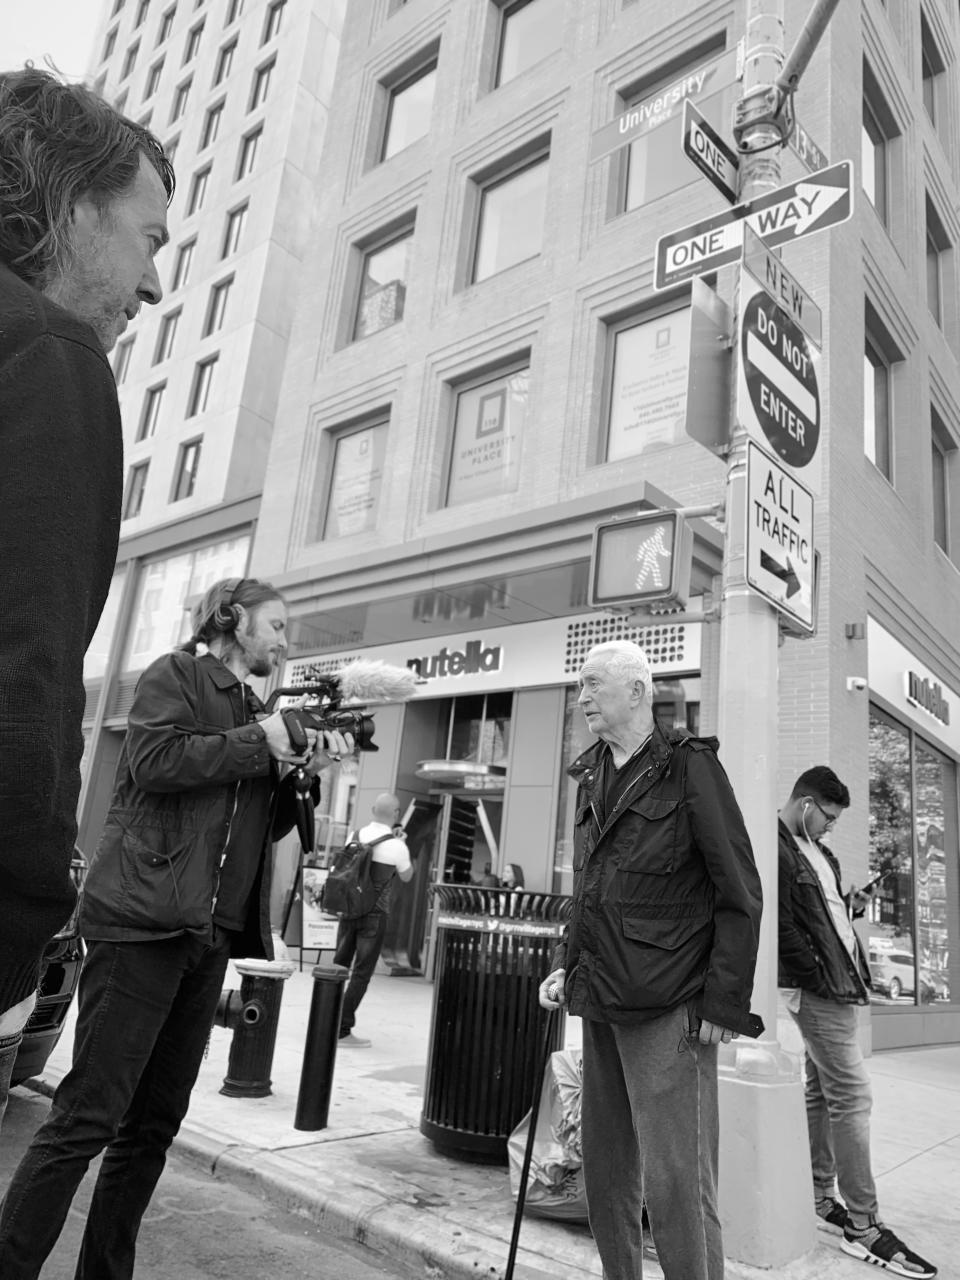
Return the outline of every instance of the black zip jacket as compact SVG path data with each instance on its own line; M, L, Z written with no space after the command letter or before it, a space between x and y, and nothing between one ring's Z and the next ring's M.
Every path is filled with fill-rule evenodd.
M696 737L654 726L650 748L635 767L636 775L602 825L599 820L602 754L610 749L602 741L588 749L567 772L578 782L574 859L573 914L554 957L554 968L566 968L566 998L572 1014L606 1022L642 1021L692 999L703 1018L750 1036L760 1035L764 1023L749 1010L757 951L762 899L760 881L739 806L717 755L717 739Z
M221 860L233 822L245 812L259 814L258 830L242 833L260 847L261 867L250 898L246 927L233 949L236 955L273 958L269 912L272 863L270 841L281 838L295 825L295 794L290 776L281 781L258 724L248 723L241 682L225 665L209 653L199 658L178 650L153 662L140 678L129 717L127 733L118 764L115 795L85 881L80 914L80 931L88 939L127 941L155 940L190 932L206 937L212 936L212 912L218 890Z
M783 821L778 821L778 985L783 988L801 988L824 998L843 1003L868 1004L870 986L869 969L860 941L856 936L856 960L850 955L836 927L818 875L805 857ZM827 846L816 841L834 871L838 890L842 893L839 861Z

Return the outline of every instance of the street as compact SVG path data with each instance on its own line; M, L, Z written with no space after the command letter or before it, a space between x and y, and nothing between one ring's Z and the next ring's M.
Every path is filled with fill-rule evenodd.
M172 1151L140 1233L136 1273L137 1280L258 1280L275 1276L290 1280L316 1280L327 1276L342 1280L410 1280L413 1273L366 1248L330 1238L309 1222L275 1208L255 1196L217 1180ZM20 1155L49 1110L49 1100L22 1087L12 1091L0 1141L0 1189L4 1189ZM43 1280L72 1280L95 1171L95 1165L80 1187L59 1242L42 1273Z

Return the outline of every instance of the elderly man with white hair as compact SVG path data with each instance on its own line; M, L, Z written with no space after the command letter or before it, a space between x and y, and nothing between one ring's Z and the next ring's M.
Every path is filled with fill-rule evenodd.
M750 1007L761 911L761 887L743 817L717 754L718 740L660 728L653 714L653 683L645 652L633 642L617 641L591 648L579 676L579 704L597 741L568 770L578 785L574 855L574 909L539 997L545 1007L565 1006L583 1020L582 1155L589 1216L607 1280L635 1280L643 1275L641 1211L645 1201L665 1280L722 1280L723 1258L718 1208L718 1044L740 1034L756 1036L764 1029Z

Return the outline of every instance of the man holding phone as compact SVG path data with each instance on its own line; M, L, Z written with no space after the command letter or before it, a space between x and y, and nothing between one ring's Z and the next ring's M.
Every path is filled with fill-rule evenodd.
M869 1004L870 969L850 917L860 915L884 876L880 875L859 890L843 895L839 862L823 840L851 803L848 789L828 766L816 766L801 774L779 816L779 983L787 1008L800 1029L805 1045L805 1090L816 1211L820 1228L842 1232L841 1248L850 1255L899 1276L925 1278L936 1276L937 1268L914 1253L880 1219L870 1156L871 1087L858 1038L857 1006Z

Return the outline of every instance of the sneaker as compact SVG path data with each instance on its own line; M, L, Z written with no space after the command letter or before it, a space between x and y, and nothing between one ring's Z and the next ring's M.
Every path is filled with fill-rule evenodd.
M352 1031L340 1036L338 1040L339 1047L356 1048L366 1048L371 1046L371 1040L356 1036Z
M818 1229L829 1232L842 1233L849 1220L846 1207L843 1203L832 1197L827 1197L816 1204L817 1224Z
M909 1249L891 1230L877 1222L861 1231L849 1223L845 1226L840 1248L849 1255L872 1265L886 1269L896 1275L921 1280L927 1280L937 1275L937 1268Z

